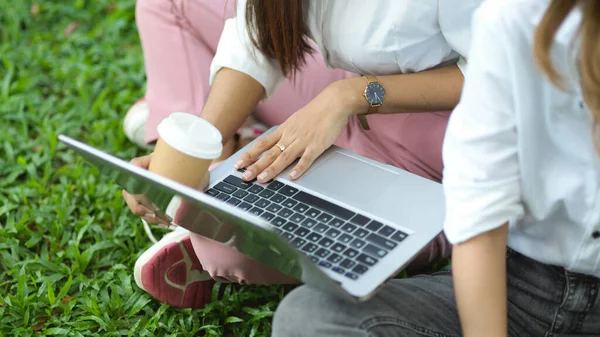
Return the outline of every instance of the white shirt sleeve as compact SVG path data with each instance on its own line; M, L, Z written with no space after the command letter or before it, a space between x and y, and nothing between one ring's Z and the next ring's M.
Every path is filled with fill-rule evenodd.
M460 103L451 116L446 134L443 148L444 170L443 184L446 198L446 215L444 230L450 242L455 244L466 241L476 236L501 226L507 222L523 216L524 210L521 199L520 173L517 147L516 118L514 112L514 100L512 94L509 56L504 46L511 44L509 34L497 15L493 15L494 7L483 5L476 13L474 17L472 46L469 57L469 66Z
M245 0L237 0L236 17L227 20L220 38L216 52L211 64L209 82L211 86L215 76L220 69L225 67L239 71L248 75L257 81L264 87L267 97L271 96L275 91L284 78L284 76L280 69L280 65L276 59L269 58L252 45L246 29L245 10L246 4Z
M460 55L457 65L465 75L467 66L467 57L471 43L471 18L473 13L479 6L483 0L438 0L438 20L441 31L449 46Z

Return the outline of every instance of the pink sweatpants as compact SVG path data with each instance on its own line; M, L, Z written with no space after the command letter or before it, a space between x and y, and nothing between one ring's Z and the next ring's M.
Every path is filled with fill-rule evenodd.
M159 122L173 111L185 111L200 115L208 90L209 66L214 55L226 18L234 15L235 0L137 0L136 17L144 54L147 77L147 87L146 98L151 112L146 131L148 141L155 140L157 136L156 128ZM441 147L449 115L448 111L432 113L409 113L369 116L371 131L362 131L356 119L352 120L336 144L376 160L402 168L419 175L437 181L441 181L442 169ZM357 75L338 69L327 68L320 53L315 52L298 75L295 83L289 80L284 82L272 97L258 105L254 112L255 116L269 126L281 124L292 114L305 105L331 82ZM298 282L254 260L223 244L195 234L190 234L194 249L203 267L215 280L253 284L297 283ZM450 253L449 245L442 235L428 246L414 263L425 264L434 258Z

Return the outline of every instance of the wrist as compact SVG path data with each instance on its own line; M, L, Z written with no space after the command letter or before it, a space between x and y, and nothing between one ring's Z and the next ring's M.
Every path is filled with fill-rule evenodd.
M365 82L363 78L359 77L350 78L336 81L329 85L335 93L336 101L340 104L339 108L345 111L350 115L363 114L369 109L370 105L364 96Z

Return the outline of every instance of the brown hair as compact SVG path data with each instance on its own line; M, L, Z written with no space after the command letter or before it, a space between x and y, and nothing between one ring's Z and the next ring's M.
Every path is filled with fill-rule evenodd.
M562 76L556 70L553 64L550 52L554 42L554 37L569 13L579 6L582 12L582 19L575 42L580 43L580 47L578 56L580 77L584 100L593 114L595 138L597 149L600 149L598 136L600 127L600 1L564 0L552 0L535 33L534 48L534 54L537 64L548 76L553 83L562 88Z
M283 73L295 75L296 71L304 64L306 55L312 51L307 38L308 28L305 18L304 0L248 0L245 8L246 26L247 31L254 46L267 56L277 59Z

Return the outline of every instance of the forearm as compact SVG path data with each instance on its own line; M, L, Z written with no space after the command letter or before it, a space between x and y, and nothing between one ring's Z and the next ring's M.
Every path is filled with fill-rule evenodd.
M264 96L265 92L261 84L249 76L241 72L227 68L222 68L216 75L212 85L206 102L201 115L205 119L217 127L222 134L224 142L230 139L244 122L254 108Z
M507 231L508 226L506 224L499 228L480 235L466 242L454 246L452 262L453 266L453 276L457 303L464 337L484 336L493 337L498 336L507 337L506 257L505 256Z
M457 65L452 65L416 73L382 76L377 76L377 79L385 89L386 95L383 105L378 109L378 113L426 112L445 111L452 110L458 104L461 94L464 77ZM362 95L367 84L364 78L357 77L339 81L339 85L346 94L350 109L355 114L365 113L370 105Z

